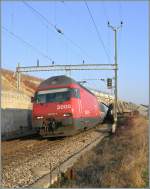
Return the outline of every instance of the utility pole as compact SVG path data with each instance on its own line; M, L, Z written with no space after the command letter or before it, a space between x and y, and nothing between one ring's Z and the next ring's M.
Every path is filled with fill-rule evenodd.
M114 69L115 73L115 87L114 92L115 96L114 107L114 123L112 127L112 132L114 133L116 129L117 123L117 107L118 93L117 78L118 80L117 72L118 68L117 57L117 32L122 26L123 22L121 20L120 26L116 27L112 26L108 21L108 27L109 27L113 30L114 34L114 39L115 51L115 55L114 60L115 58L115 63L114 63L116 67L115 71Z

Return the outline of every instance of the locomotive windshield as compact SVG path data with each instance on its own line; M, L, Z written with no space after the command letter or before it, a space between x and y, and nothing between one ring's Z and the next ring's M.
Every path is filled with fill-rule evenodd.
M80 96L79 89L67 88L60 88L58 89L51 89L37 92L35 95L35 102L38 103L42 103L57 102L62 102L70 100L71 97L80 98Z

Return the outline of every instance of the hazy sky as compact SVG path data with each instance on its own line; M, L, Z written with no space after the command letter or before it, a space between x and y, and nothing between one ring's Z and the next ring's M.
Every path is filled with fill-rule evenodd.
M2 67L8 69L15 70L18 61L23 66L35 65L38 58L41 65L47 65L51 64L51 59L55 61L55 64L81 64L84 59L85 63L114 63L114 34L111 29L107 27L107 21L116 26L120 24L120 21L123 21L123 27L118 33L118 63L119 67L118 76L118 94L121 99L137 103L148 104L149 92L148 83L149 73L148 50L148 1L131 1L127 2L123 1L97 1L93 2L87 1L88 5L100 34L101 38L105 45L105 50L97 35L92 21L84 1L46 1L28 2L28 4L44 16L49 22L49 24L32 9L26 6L22 1L4 2L2 2ZM79 72L72 72L71 76L77 80L81 80L85 78L104 78L113 77L113 71L81 71ZM105 83L101 81L90 81L85 85L104 91L110 92L106 87ZM60 72L54 73L48 72L42 72L38 73L29 73L38 77L47 78L53 75L63 74ZM57 33L54 28L55 25L63 31L64 35ZM44 56L47 55L50 59Z

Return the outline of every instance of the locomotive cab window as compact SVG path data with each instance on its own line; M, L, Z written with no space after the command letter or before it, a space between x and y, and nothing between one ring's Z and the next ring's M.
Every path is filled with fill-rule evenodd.
M51 89L43 91L40 91L35 94L35 102L37 103L41 103L56 102L62 102L70 100L71 97L78 98L80 98L80 94L79 89L75 89L63 88L60 88L56 89Z
M71 96L75 98L80 98L80 90L78 89L73 88L72 90L71 88Z
M36 102L39 103L45 103L46 101L46 96L41 94L39 95L37 95L36 98Z

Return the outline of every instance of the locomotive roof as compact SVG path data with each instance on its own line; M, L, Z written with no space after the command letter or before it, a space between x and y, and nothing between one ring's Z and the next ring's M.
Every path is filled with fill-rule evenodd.
M41 83L39 86L39 88L48 87L50 85L54 86L57 85L67 85L73 83L79 84L75 81L75 80L71 78L64 75L59 75L61 76L54 76L47 79L42 82Z
M51 86L60 85L66 85L74 83L77 84L85 90L92 94L94 96L96 95L93 93L85 87L83 86L78 82L71 78L64 75L59 75L61 76L54 76L47 79L42 82L41 83L39 86L39 88L45 88L51 85Z

